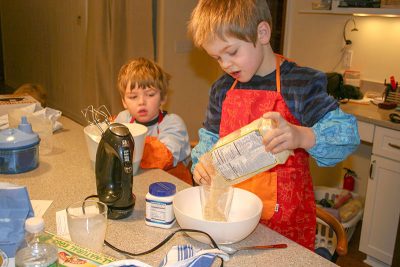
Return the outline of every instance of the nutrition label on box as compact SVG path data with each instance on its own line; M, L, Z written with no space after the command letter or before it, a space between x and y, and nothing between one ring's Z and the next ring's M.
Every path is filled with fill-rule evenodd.
M259 131L251 131L251 132L217 148L211 152L214 166L216 166L221 175L226 179L232 181L241 177L255 172L263 168L276 164L276 159L273 154L265 151L265 147L262 142L262 137Z

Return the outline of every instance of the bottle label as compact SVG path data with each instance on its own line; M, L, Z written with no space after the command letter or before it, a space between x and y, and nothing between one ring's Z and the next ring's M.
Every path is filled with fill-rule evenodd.
M148 199L146 199L146 221L160 224L164 224L168 225L173 223L175 220L174 212L173 211L172 202L165 202Z

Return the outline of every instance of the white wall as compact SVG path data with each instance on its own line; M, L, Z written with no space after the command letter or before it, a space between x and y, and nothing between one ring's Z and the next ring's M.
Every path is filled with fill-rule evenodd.
M295 60L300 64L316 68L327 72L332 71L339 60L341 55L341 51L344 46L343 33L343 28L346 20L352 17L351 15L309 14L299 12L302 10L310 10L311 6L312 0L288 0L285 46L285 55ZM347 38L352 40L353 44L351 49L354 51L352 69L361 70L362 79L381 83L392 75L400 79L400 18L372 17L355 17L358 32L350 32L353 23L348 24L346 34ZM343 66L341 65L334 71L343 72Z

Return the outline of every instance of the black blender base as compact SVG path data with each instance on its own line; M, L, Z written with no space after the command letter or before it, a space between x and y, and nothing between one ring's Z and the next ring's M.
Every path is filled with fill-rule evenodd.
M116 208L108 206L108 218L114 220L123 219L129 217L133 212L133 206L132 206L125 208Z

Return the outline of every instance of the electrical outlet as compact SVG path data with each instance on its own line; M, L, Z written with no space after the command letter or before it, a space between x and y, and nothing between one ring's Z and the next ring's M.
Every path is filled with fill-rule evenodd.
M353 52L354 51L349 49L344 52L345 53L343 59L343 64L345 68L351 68L352 62Z

